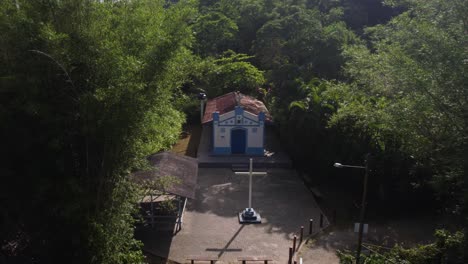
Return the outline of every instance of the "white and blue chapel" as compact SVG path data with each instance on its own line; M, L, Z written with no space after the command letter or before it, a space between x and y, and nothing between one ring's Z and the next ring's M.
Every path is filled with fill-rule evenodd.
M265 128L265 123L269 123L272 121L269 113L263 102L249 96L236 92L232 92L207 101L202 121L202 124L206 126L212 126L212 153L216 155L247 154L245 155L264 155Z

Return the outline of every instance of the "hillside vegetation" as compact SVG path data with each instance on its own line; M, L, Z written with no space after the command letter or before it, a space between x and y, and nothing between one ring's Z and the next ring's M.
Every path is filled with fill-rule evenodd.
M462 233L437 232L440 243L430 252L419 249L409 252L395 250L394 260L417 263L468 263L467 230L461 228L468 225L467 125L468 119L468 19L468 3L464 0L387 0L383 2L370 0L189 0L173 1L151 0L37 0L1 0L0 5L0 144L2 179L0 186L0 259L18 263L140 263L144 261L140 243L133 236L135 204L138 188L128 181L128 173L146 167L145 156L169 148L177 141L183 124L198 117L196 93L205 92L211 98L235 90L254 96L264 101L272 113L282 142L298 169L326 178L334 161L361 165L367 152L372 154L369 163L372 171L371 194L378 202L398 204L413 201L449 216ZM375 256L375 263L387 263Z

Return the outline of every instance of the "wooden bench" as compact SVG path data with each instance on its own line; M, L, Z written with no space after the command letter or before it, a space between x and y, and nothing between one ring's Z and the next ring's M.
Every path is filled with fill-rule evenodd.
M218 257L214 257L200 256L193 256L186 259L191 261L189 262L192 264L194 264L195 261L208 261L211 263L209 264L214 264L218 259Z
M273 259L264 257L240 257L239 256L238 261L242 261L242 264L246 264L247 261L255 261L257 262L262 261L265 263L263 264L268 264L268 261L273 261Z

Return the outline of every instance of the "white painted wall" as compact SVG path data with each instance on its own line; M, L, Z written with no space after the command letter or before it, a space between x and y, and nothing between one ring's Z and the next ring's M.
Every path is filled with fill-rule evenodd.
M230 147L230 129L233 127L225 127L225 128L224 132L221 132L223 127L216 127L215 125L214 130L214 146L217 147Z
M259 126L261 127L258 127L256 132L254 133L252 130L254 129L249 127L247 147L263 147L263 131L264 127L263 126Z
M241 127L247 129L247 147L253 147L258 148L263 147L264 125L259 125L258 116L248 112L243 111L243 116L242 121L240 125L237 124L237 120L235 115L235 111L232 111L219 116L218 124L223 126L217 126L215 120L213 124L214 129L213 131L214 147L230 147L231 141L231 130L235 128ZM253 131L256 129L256 132Z

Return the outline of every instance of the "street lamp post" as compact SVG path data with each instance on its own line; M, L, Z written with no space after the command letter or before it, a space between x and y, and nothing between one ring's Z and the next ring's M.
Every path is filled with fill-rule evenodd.
M334 167L341 168L354 168L363 169L365 170L365 174L363 186L363 191L362 195L361 208L359 221L359 225L358 242L356 256L356 264L359 264L362 245L363 230L365 213L366 208L367 186L368 182L369 166L368 167L369 154L367 154L365 162L365 166L361 166L343 165L340 163L336 163L335 162Z
M206 100L207 102L207 97L205 93L199 93L198 96L198 98L200 102L200 120L202 124L203 121L204 111L204 107Z

